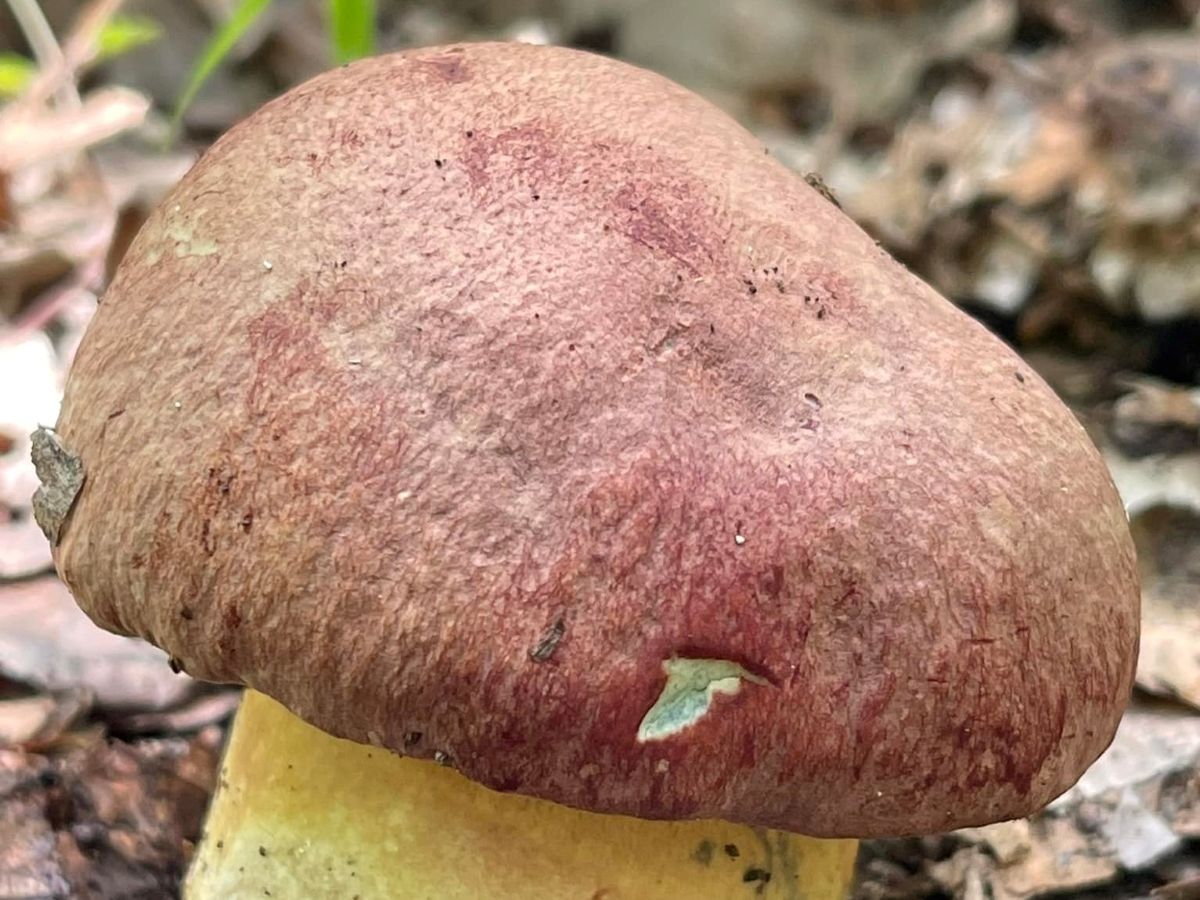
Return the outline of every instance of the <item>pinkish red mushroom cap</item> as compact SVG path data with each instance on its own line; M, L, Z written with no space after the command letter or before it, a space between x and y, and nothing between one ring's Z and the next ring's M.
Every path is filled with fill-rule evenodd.
M1139 624L1135 561L1124 512L1100 458L1068 411L1015 354L885 254L867 235L715 108L657 75L570 49L482 43L373 58L320 76L271 103L220 139L172 194L135 240L78 353L57 432L65 457L82 461L86 477L58 537L56 565L82 606L104 627L152 640L199 678L250 684L332 734L450 763L483 784L593 810L653 818L715 817L825 836L928 832L1029 814L1069 786L1109 742L1131 686Z

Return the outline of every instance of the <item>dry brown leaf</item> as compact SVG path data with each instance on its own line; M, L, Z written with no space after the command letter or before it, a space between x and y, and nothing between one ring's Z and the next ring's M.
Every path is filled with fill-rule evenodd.
M976 828L961 829L957 834L976 844L987 847L993 857L1001 866L1008 866L1021 862L1029 857L1035 839L1032 823L1027 819L1019 819Z
M0 722L7 715L13 739L7 741L8 733L0 741L0 746L18 745L23 749L37 752L76 740L77 733L73 732L68 736L70 729L78 724L93 706L93 700L90 692L84 687L47 695L17 698L0 703ZM18 735L23 729L27 732Z
M1179 453L1200 449L1200 388L1189 388L1146 377L1129 376L1121 380L1121 386L1132 389L1115 403L1110 431L1112 437L1123 452L1135 457L1156 453Z
M1177 698L1200 710L1200 610L1195 607L1179 607L1164 601L1153 594L1147 594L1144 603L1144 612L1137 677L1137 685L1148 692Z
M18 115L14 111L0 112L0 168L10 172L40 161L82 150L141 124L150 108L149 100L139 92L120 87L102 87L85 96L79 108L46 110Z
M1118 864L1072 821L1045 815L1032 822L1003 823L973 830L971 836L989 849L986 878L993 900L1015 900L1103 885L1118 875Z
M58 704L53 696L37 696L0 700L0 748L23 744L43 734L53 719Z
M959 848L940 856L928 851L922 867L950 896L998 900L1022 900L1091 891L1089 897L1138 895L1117 891L1116 885L1129 872L1145 871L1181 846L1184 840L1200 831L1200 718L1172 705L1136 702L1126 715L1111 746L1073 788L1053 803L1048 810L1029 819L954 832ZM927 897L928 893L876 894L862 896Z
M931 876L938 885L960 900L988 900L985 886L990 880L990 873L995 866L980 847L969 846L961 849L948 859L931 864L928 868Z
M1143 588L1142 634L1137 676L1137 684L1147 691L1175 698L1200 709L1200 512L1160 505L1134 519L1133 529L1137 545Z
M48 769L44 765L32 764L28 755L16 751L0 750L0 898L15 900L27 898L46 898L50 900L66 900L70 895L70 887L56 858L54 831L46 817L45 788L40 785L38 774Z
M83 687L91 691L99 707L118 710L158 710L175 705L195 689L195 683L185 675L170 671L166 653L140 640L114 635L99 629L84 615L63 585L55 577L44 578L0 586L0 671L11 679L52 691Z
M1082 172L1091 163L1092 149L1092 135L1083 122L1065 115L1061 109L1051 108L1044 110L1036 122L1036 130L1029 147L1029 155L1015 163L1012 169L1000 175L993 183L994 189L1009 196L1020 205L1033 206L1047 201L1073 188Z
M118 898L174 896L200 830L201 820L215 779L220 733L211 729L190 740L145 741L132 745L95 740L53 761L37 755L0 750L0 899L107 900Z

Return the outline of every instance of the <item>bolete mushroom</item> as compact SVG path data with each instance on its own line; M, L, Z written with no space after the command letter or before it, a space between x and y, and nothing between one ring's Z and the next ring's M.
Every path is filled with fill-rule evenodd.
M101 626L154 641L195 677L248 686L190 884L191 897L677 898L840 895L846 888L854 842L821 839L929 832L1030 814L1068 787L1108 744L1130 689L1138 628L1138 588L1125 514L1100 458L1071 414L1016 354L886 255L863 231L720 111L661 77L609 59L561 48L485 43L419 50L363 61L318 77L270 103L215 143L134 241L77 354L44 475L58 572Z

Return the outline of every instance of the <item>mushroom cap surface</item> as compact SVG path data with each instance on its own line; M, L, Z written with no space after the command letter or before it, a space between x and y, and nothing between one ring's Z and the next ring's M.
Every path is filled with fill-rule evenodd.
M1131 686L1139 627L1135 560L1124 511L1099 455L1055 394L1007 347L892 259L854 223L708 102L645 70L570 49L470 43L377 57L323 74L272 102L220 138L156 212L133 243L82 344L70 375L57 435L87 474L55 550L58 569L84 609L103 627L152 640L198 678L252 685L328 733L451 764L479 783L598 811L652 818L714 817L830 837L931 832L1029 814L1068 787L1109 743Z

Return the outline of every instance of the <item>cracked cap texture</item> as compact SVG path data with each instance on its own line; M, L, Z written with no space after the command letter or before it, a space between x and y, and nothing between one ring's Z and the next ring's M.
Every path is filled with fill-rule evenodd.
M156 642L196 677L253 685L329 733L450 764L484 784L594 810L654 818L715 817L824 836L931 832L1027 814L1066 789L1109 742L1131 686L1139 624L1135 563L1124 512L1097 451L1048 387L1006 347L884 253L864 232L721 112L658 75L565 48L486 44L427 49L372 59L324 74L271 103L220 139L151 218L131 247L84 340L69 378L58 435L88 473L55 552L58 569L82 605L100 625ZM683 660L706 660L667 729L639 730Z

